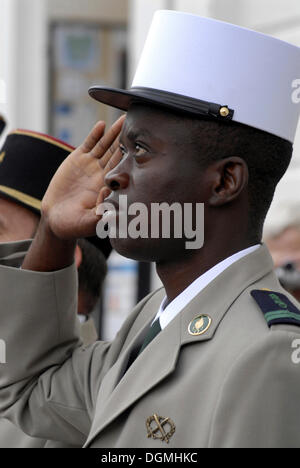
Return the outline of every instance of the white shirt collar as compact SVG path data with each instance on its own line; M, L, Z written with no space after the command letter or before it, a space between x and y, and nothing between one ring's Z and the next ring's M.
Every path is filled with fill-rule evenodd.
M242 258L259 249L261 245L256 245L239 252L229 257L216 265L198 278L190 285L166 307L165 306L167 298L165 297L153 322L158 318L162 329L164 329L187 305L191 301L210 283L230 266Z

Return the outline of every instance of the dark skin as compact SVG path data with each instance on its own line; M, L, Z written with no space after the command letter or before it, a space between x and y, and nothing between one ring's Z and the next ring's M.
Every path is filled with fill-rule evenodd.
M194 155L189 145L189 128L162 110L135 105L130 108L118 142L118 136L124 122L118 124L103 137L103 124L98 124L83 145L70 155L69 161L54 178L44 199L42 220L35 240L25 260L23 268L36 271L54 271L69 266L73 261L76 238L93 234L98 218L95 214L95 206L106 198L117 203L119 195L128 195L128 203L141 202L149 206L153 202L205 203L205 243L202 249L185 251L185 239L118 239L112 240L113 247L122 255L144 261L156 261L157 271L164 285L169 303L199 276L227 257L260 241L259 234L255 240L248 237L248 169L246 163L237 154L201 169L197 158L201 158L201 138L199 138L199 155ZM88 161L87 152L98 165L98 179L93 171L95 164ZM70 187L66 195L65 186ZM74 172L74 161L77 167Z

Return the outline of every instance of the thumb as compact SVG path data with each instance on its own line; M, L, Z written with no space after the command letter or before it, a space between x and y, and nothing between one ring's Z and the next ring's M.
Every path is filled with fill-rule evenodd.
M98 206L102 204L104 201L112 192L108 187L103 187L100 191L97 199L96 208L96 213L97 215L97 210Z

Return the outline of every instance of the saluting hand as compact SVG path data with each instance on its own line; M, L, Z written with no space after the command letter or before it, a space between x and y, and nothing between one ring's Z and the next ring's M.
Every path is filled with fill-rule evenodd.
M60 167L51 182L42 202L41 212L42 214L40 224L34 240L21 267L26 270L48 272L64 269L73 263L76 244L76 239L95 235L97 222L101 219L96 214L96 208L110 192L109 188L105 189L104 176L121 161L122 155L119 146L119 136L125 119L124 115L105 133L105 122L98 122L82 145L72 152Z
M60 167L51 182L42 202L42 215L47 222L51 230L58 238L66 240L75 239L83 237L94 236L96 232L96 225L100 218L96 214L96 205L102 202L101 195L105 195L104 180L105 175L119 163L122 157L119 147L118 140L125 118L123 115L104 135L105 127L105 122L98 122L82 145L72 152Z

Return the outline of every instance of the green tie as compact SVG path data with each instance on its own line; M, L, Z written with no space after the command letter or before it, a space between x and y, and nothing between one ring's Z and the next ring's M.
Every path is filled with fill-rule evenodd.
M158 318L152 325L149 330L146 336L142 346L138 354L138 355L142 353L142 352L150 343L156 336L160 333L161 329L160 323Z

